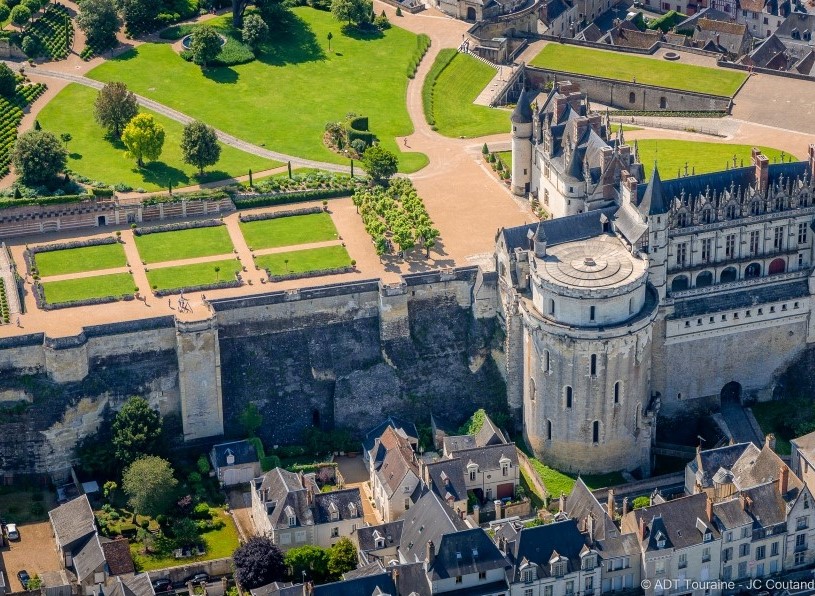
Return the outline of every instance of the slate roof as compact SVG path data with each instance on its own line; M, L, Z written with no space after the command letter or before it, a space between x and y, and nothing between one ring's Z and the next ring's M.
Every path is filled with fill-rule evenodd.
M571 492L566 500L564 511L569 518L576 520L584 532L587 528L586 521L590 516L594 521L594 539L600 541L620 535L612 519L608 515L606 507L601 505L590 489L585 484L582 478L578 477Z
M568 4L563 0L548 0L546 4L546 8L545 12L546 18L545 20L547 24L552 22L555 20L565 12L569 10L572 6Z
M477 446L475 436L471 435L448 435L443 438L442 444L444 453L448 454L460 450L473 448Z
M237 441L215 445L212 449L212 458L215 466L219 468L231 465L240 465L250 463L258 462L259 458L254 444L245 440ZM227 464L227 457L231 453L235 459L232 464Z
M694 33L694 40L703 44L710 43L714 45L718 51L728 52L734 54L741 54L743 49L746 53L750 49L749 36L746 24L702 18L697 21Z
M501 444L462 450L454 452L455 457L459 458L465 467L470 463L476 463L481 470L500 469L500 460L505 457L509 459L512 466L518 467L518 458L516 449L514 443L509 444Z
M398 434L392 427L387 427L380 440L381 444L386 450L385 454L381 461L381 464L375 472L380 482L385 489L389 498L399 489L404 478L411 472L419 478L419 471L414 452L410 444L406 438Z
M117 583L123 584L125 596L155 596L155 592L152 585L149 575L146 573L141 573L136 575L124 577L117 577Z
M391 574L387 573L382 573L375 575L365 576L349 580L314 586L312 594L316 595L337 596L372 596L382 593L392 595L397 594L396 589Z
M607 32L598 42L614 46L644 49L648 49L660 41L662 35L658 32L649 30L641 31L634 25L628 21L621 21L621 23Z
M739 309L779 301L805 297L809 295L807 279L793 281L762 286L741 291L721 294L714 294L701 297L677 300L674 306L674 312L669 318L673 319L699 316L725 310Z
M581 40L592 42L595 42L602 38L604 34L602 30L593 22L586 27L577 34L576 39Z
M251 596L277 596L281 594L281 590L293 587L295 585L291 582L273 582L250 590ZM302 594L302 585L296 586L301 589L297 594Z
M778 488L778 482L776 481L754 487L741 492L728 500L713 504L713 509L717 527L722 531L744 526L749 524L753 529L768 528L786 522L786 503ZM749 500L745 501L744 497Z
M431 490L435 492L446 502L450 496L454 501L467 500L467 492L464 478L466 472L464 462L459 458L455 457L453 458L443 458L439 460L425 465L424 469L426 478Z
M394 580L397 586L399 595L412 596L431 596L431 590L424 568L424 562L415 563L403 564L389 568L394 575Z
M705 18L704 19L730 22L732 17L727 13L714 8L707 7L695 13L679 23L675 27L676 31L682 31L689 30L695 27L699 19Z
M332 505L336 510L339 520L344 520L357 519L363 517L363 512L361 496L359 488L349 488L347 489L339 490L323 493L322 492L314 494L312 507L315 524L332 523Z
M703 488L711 487L714 474L721 468L730 469L735 463L745 452L754 450L757 455L759 449L753 444L748 442L724 446L719 448L702 451L698 451L695 458L686 465Z
M790 61L787 52L787 47L774 33L768 37L743 60L746 63L760 67L776 69L787 69Z
M127 539L122 539L112 540L102 539L101 544L105 559L108 565L110 575L121 575L129 573L135 573L135 568Z
M367 432L363 441L363 446L366 452L370 452L373 448L378 440L389 426L397 430L401 430L403 435L413 442L418 442L418 432L414 423L390 415L386 420Z
M712 541L720 538L720 532L707 520L706 509L708 497L704 492L629 512L626 516L633 516L637 526L642 518L647 528L645 537L642 541L647 551L659 550L658 541L661 536L665 541L665 548L681 549L704 543L704 532L710 532Z
M505 444L508 442L504 434L494 423L489 416L485 415L484 422L476 435L476 446L480 447L498 444Z
M403 526L399 548L400 560L409 563L424 561L426 556L426 546L428 541L432 541L437 549L443 535L468 529L468 525L448 506L444 503L436 493L428 491L403 515Z
M262 475L260 485L256 489L266 494L266 503L274 503L274 507L267 505L267 510L271 509L268 514L269 520L273 528L289 528L287 509L295 513L298 526L309 525L314 522L313 515L309 507L306 491L298 475L280 468L276 468Z
M545 235L548 247L569 242L579 241L599 236L604 233L601 218L604 214L610 220L619 207L615 205L608 208L593 210L574 215L542 221L538 225L538 230Z
M453 577L475 574L492 570L509 568L509 564L497 547L482 528L473 529L442 535L440 544L436 546L436 554L433 564L427 571L432 581L441 580Z
M358 549L364 552L376 550L376 540L378 534L385 540L385 544L384 548L400 544L404 520L400 519L395 521L381 524L373 526L359 527L355 531Z
M357 568L347 572L342 575L342 579L346 581L362 577L375 576L384 573L385 569L379 560L375 560L374 562L363 565Z
M72 560L74 570L80 583L84 583L89 578L93 579L93 573L105 564L105 556L98 537L95 533L82 539L71 547Z
M520 95L515 108L511 116L511 122L518 124L525 123L531 123L533 119L533 115L531 107L531 98L529 92L526 88L523 88Z
M804 32L809 32L815 35L815 14L810 13L792 12L784 19L775 32L778 37L785 41L789 38L789 40L804 44L808 42L802 39ZM796 32L798 37L793 37Z
M526 561L539 565L539 577L549 577L551 569L549 562L554 553L568 559L569 563L568 573L580 568L580 553L588 544L588 537L579 531L577 522L574 518L550 524L534 527L521 529L513 547L508 555L513 566L511 578L512 583L520 581L521 577L520 566Z
M57 544L63 549L92 533L96 534L95 519L87 495L82 495L50 511L49 516L55 535Z

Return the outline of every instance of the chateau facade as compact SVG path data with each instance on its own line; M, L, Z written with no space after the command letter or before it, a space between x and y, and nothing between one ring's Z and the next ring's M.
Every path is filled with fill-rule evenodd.
M512 189L516 194L536 198L555 218L498 232L496 250L501 308L507 331L508 394L511 408L522 421L526 442L553 467L574 472L601 473L622 468L649 473L657 414L684 415L720 404L720 400L770 399L779 374L815 337L811 314L813 239L815 145L810 145L807 161L772 163L756 149L750 163L707 175L686 175L662 182L655 163L647 179L636 148L626 144L622 132L613 135L609 122L589 110L585 95L570 83L560 83L535 106L524 91L512 116Z

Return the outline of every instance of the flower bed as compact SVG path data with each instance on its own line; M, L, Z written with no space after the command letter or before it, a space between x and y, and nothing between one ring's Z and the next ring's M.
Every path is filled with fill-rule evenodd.
M259 194L273 194L279 192L289 192L322 189L352 189L361 183L348 175L318 171L303 174L296 174L290 177L284 176L274 176L258 182L252 186ZM244 189L250 186L244 183Z
M139 236L143 236L151 234L201 228L214 227L220 226L225 224L220 220L204 220L200 221L184 222L142 228L138 228L134 229L134 235Z
M307 208L266 213L243 215L239 217L240 222L245 223L256 221L268 220L292 216L314 214L323 212L322 207L312 207Z

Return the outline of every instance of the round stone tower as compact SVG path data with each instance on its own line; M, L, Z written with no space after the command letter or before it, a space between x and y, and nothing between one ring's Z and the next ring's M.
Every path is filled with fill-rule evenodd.
M514 194L520 196L526 196L529 191L532 167L532 149L533 116L531 106L531 98L527 91L523 89L511 117L511 139L512 156L511 189Z
M596 473L640 469L646 476L650 471L650 450L658 403L652 403L650 388L650 366L653 322L657 313L658 299L655 291L647 283L648 261L632 255L620 239L609 233L548 247L540 225L534 239L534 250L529 251L531 299L522 300L524 357L524 433L527 443L546 464L567 472Z

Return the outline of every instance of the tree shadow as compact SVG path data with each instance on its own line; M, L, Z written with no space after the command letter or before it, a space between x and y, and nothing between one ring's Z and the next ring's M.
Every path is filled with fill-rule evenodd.
M135 59L139 56L139 47L133 47L116 56L112 58L111 57L111 61L119 62L123 62Z
M170 182L174 187L190 184L190 178L184 171L168 165L163 162L157 161L148 163L142 168L133 168L133 172L141 175L144 182L155 184L166 188Z
M239 73L230 67L210 67L202 70L202 74L208 79L216 83L233 84L237 84L239 77Z
M316 36L307 23L297 15L287 10L280 24L281 34L273 37L277 43L267 43L260 47L256 54L258 61L269 65L280 66L327 59L326 55L319 43Z
M73 160L81 160L83 157L83 155L79 153L75 152L71 152L70 154L69 152L69 158Z
M202 184L213 182L222 182L235 181L234 176L224 171L218 170L205 170L203 175L194 174L192 178L195 183Z
M381 39L385 36L382 31L371 25L358 26L346 24L341 29L342 34L346 37L360 41L369 41Z

